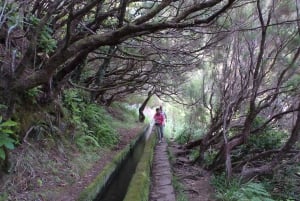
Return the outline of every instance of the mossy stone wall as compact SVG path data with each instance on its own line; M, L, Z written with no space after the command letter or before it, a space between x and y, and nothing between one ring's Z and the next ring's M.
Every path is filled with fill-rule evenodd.
M123 201L148 201L150 188L151 180L151 170L153 159L154 154L154 150L156 138L154 134L152 134L149 139L146 143L145 147L144 152L137 166L136 171L129 185L128 190L125 197Z
M139 140L147 131L150 128L148 127L144 129L142 133L138 135L138 137L134 140L124 149L115 156L111 163L106 166L103 171L100 172L98 176L94 179L92 183L85 188L81 193L78 198L77 201L91 201L95 199L99 193L107 184L107 183L112 175L115 174L122 162L124 161L131 150Z

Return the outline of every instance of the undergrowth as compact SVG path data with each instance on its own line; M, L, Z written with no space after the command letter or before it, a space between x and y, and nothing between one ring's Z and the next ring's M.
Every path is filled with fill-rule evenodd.
M250 181L246 183L242 183L240 179L234 178L229 181L226 178L224 174L216 176L216 174L212 179L212 183L216 190L217 191L216 196L217 200L222 201L275 201L271 196L270 194L262 183L258 183L251 181Z
M18 139L13 136L12 131L18 128L17 122L20 120L21 129L24 134L21 139L22 143L18 147L11 151L11 155L10 160L12 164L10 168L11 175L6 175L0 185L0 200L40 200L41 198L47 200L58 200L62 190L68 186L77 182L95 162L99 160L110 151L110 148L118 143L119 137L117 129L121 127L134 126L134 119L136 116L134 110L129 107L125 110L122 106L118 106L119 115L122 119L117 119L109 113L111 112L96 104L89 102L87 93L81 90L75 89L64 90L63 100L57 104L63 104L60 111L62 115L57 115L56 111L50 104L48 107L38 111L34 110L35 106L25 108L18 113L23 115L15 117L16 122L8 121L0 121L1 125L2 133L6 132L7 138L1 142L0 149L4 146L7 148L14 148L13 143L18 143ZM3 154L0 150L0 157L4 158ZM32 99L36 96L33 92ZM117 109L112 108L113 111Z
M5 149L9 149L11 150L15 148L15 143L16 145L17 141L15 138L15 133L18 126L17 122L10 120L4 121L0 115L0 160L5 160L6 156Z
M176 201L188 201L187 195L184 192L184 188L183 184L180 183L177 177L173 176L172 179L172 184L176 193Z
M262 178L264 182L266 187L276 200L281 201L298 201L300 198L300 185L299 187L300 179L300 165L298 164L287 164L278 169L274 170L274 175L270 176L266 176Z
M84 97L88 97L84 92L77 89L70 89L65 91L63 100L64 104L67 109L66 113L70 113L70 120L75 126L75 137L76 143L81 150L87 149L90 150L91 148L103 146L110 146L117 143L118 137L116 130L111 126L112 118L108 115L104 109L97 105L92 103L87 102L89 101Z
M4 200L18 200L22 198L25 200L40 200L40 198L44 198L46 200L57 200L61 192L61 189L68 185L73 184L80 179L87 170L91 168L92 164L100 159L104 150L100 152L87 152L79 153L72 143L65 138L55 138L50 136L39 141L31 142L28 144L23 144L20 148L15 150L11 155L11 160L13 163L11 169L12 174L4 177L5 182L0 188L0 201L2 196Z

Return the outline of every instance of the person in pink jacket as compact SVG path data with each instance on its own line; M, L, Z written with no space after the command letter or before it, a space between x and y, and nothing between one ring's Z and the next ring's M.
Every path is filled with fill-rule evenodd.
M161 112L159 107L158 109L157 107L156 112L154 116L154 119L157 135L159 143L161 142L163 135L163 124L165 120L164 117L164 116Z

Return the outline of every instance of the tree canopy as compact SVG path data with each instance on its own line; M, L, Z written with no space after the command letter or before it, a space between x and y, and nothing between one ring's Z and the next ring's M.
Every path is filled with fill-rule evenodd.
M217 0L207 1L173 1L169 0L159 1L101 1L97 0L87 1L32 1L12 2L7 0L2 3L1 28L1 41L3 41L3 58L1 66L1 88L19 91L26 90L44 84L53 85L52 81L57 81L56 86L87 59L95 58L102 55L103 63L98 72L98 76L108 76L117 70L129 73L133 72L137 74L142 73L132 69L133 64L125 64L127 68L122 65L118 68L113 65L109 65L109 57L116 57L123 61L129 57L139 61L140 65L151 70L151 72L142 69L147 73L155 74L156 69L168 69L164 67L172 66L176 72L173 64L177 63L175 59L167 60L166 55L171 56L170 48L159 49L164 44L170 47L175 46L176 39L167 39L173 36L167 32L178 31L177 39L181 40L184 28L194 28L196 32L214 22L219 16L227 11L235 2L234 0L226 1ZM108 65L113 66L111 72L106 69ZM147 47L142 51L138 51L140 47ZM186 50L182 49L182 54L187 54ZM117 81L118 77L110 76ZM174 47L176 54L178 48ZM106 75L100 75L102 71Z

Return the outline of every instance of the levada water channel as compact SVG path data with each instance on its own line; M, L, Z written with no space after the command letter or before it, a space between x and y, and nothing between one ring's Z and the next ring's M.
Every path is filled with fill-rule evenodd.
M126 194L130 181L132 177L135 172L136 167L143 153L145 145L145 143L151 131L150 127L147 127L143 133L142 133L137 141L133 147L128 154L128 155L123 162L117 169L116 171L109 179L106 186L101 190L94 201L122 201L124 198Z

